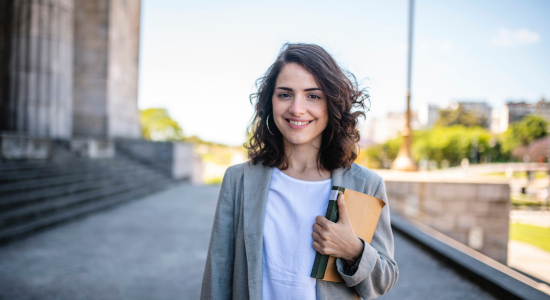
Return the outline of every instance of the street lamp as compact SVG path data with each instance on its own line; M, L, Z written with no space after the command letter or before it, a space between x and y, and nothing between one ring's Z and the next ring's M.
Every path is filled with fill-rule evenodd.
M546 154L547 154L547 164L548 168L547 172L547 176L550 175L550 125L548 125L546 129L547 133L548 142Z
M411 115L410 105L411 83L412 46L413 38L413 16L414 0L409 0L409 21L408 44L408 57L407 90L407 106L405 126L402 132L403 140L398 153L397 157L393 163L391 168L395 170L408 171L417 171L418 167L412 158L411 153L412 132L410 127Z

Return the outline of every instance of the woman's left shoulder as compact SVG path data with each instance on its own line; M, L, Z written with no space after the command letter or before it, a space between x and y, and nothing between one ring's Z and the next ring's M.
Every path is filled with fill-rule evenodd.
M363 166L353 163L351 167L352 174L355 172L354 176L361 178L365 180L365 184L363 192L369 195L371 195L381 199L387 203L387 200L385 188L385 184L383 178L378 174L372 170Z
M355 176L371 181L381 182L382 178L380 175L368 168L358 164L354 162L351 166L350 170Z

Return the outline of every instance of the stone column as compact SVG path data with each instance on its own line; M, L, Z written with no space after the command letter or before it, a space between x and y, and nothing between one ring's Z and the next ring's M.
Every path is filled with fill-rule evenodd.
M107 137L108 126L107 95L107 84L108 48L108 40L109 22L108 18L109 8L109 0L75 0L75 29L74 92L74 108L73 112L74 120L73 132L75 136L98 137Z
M139 113L137 105L137 93L138 71L140 16L140 0L75 0L75 44L74 127L73 135L99 138L139 138L141 134L139 124Z
M12 131L28 135L67 139L72 136L72 102L73 80L73 37L74 9L73 0L20 0L14 1L4 0L1 5L4 12L0 24L2 33L0 46L3 52L0 57L3 61L0 65L3 70L1 88L1 117L0 130Z
M138 85L139 48L141 5L141 1L135 0L131 1L125 0L110 0L110 9L109 52L108 82L109 116L109 137L138 138L142 137L139 122L139 111L137 105Z

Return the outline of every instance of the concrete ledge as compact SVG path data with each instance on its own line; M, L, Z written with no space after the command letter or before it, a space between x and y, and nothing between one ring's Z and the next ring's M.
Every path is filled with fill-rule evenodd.
M46 137L27 135L23 133L2 131L4 132L0 132L0 160L33 160L37 159L41 160L48 159L51 155L51 140Z
M516 271L472 249L421 223L407 220L397 215L392 214L391 219L392 227L415 241L421 245L427 250L444 260L462 274L478 284L483 288L501 299L550 299L550 287L544 283L539 283Z
M509 184L509 180L507 178L503 177L481 176L472 170L455 168L453 169L430 171L421 171L413 173L404 171L386 170L377 169L373 171L382 176L385 181L416 182L427 182L450 183L466 183L485 184L489 183L498 184ZM414 176L410 175L414 174Z
M70 147L71 151L77 153L79 156L91 158L110 158L115 156L115 148L113 140L97 138L85 137L74 137L70 141Z
M116 151L155 168L160 171L177 180L182 180L191 179L194 183L196 174L194 172L195 157L193 151L193 145L185 142L157 142L144 140L118 139L115 142Z

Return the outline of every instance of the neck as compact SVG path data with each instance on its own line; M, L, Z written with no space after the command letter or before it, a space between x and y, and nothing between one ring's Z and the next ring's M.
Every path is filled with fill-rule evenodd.
M305 171L315 169L317 169L317 165L318 149L308 149L304 147L306 145L300 145L293 147L289 148L285 148L285 154L287 157L289 165L289 169L297 171Z
M311 143L297 145L289 143L285 139L285 152L288 162L288 168L282 172L294 178L309 181L317 181L331 178L331 172L323 169L319 169L317 163L317 159L321 142L320 139L318 141Z

